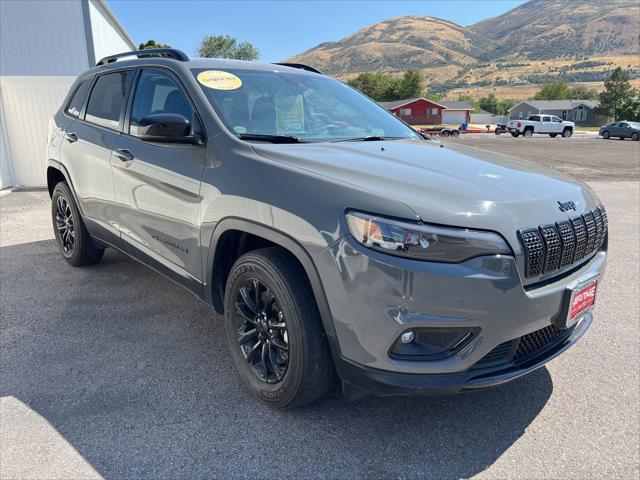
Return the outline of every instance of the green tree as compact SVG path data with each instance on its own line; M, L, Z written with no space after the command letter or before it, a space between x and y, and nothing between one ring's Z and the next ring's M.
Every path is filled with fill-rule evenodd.
M570 98L573 99L590 100L594 100L598 98L598 93L596 90L587 88L579 85L572 88L570 94Z
M479 103L479 107L483 110L496 114L497 114L498 110L498 100L494 93L490 93L485 97L480 98Z
M409 69L404 74L397 86L397 96L401 99L413 98L422 96L424 88L424 78L419 69Z
M498 115L508 115L508 110L515 105L515 101L510 99L506 99L499 102L498 105L497 111L495 113Z
M619 115L619 120L633 121L640 122L640 97L633 97L628 99L623 102L620 108Z
M167 48L171 48L171 46L167 44L156 43L156 41L151 39L152 40L149 40L145 43L140 43L138 49L139 50L152 49Z
M545 84L533 97L534 100L563 100L571 98L571 89L568 84L562 81L554 81Z
M205 36L202 40L197 52L200 57L211 58L226 58L242 60L256 60L259 56L259 50L248 42L238 42L236 38L225 35L216 35L214 36Z
M479 103L473 96L460 94L458 97L458 101L464 101L471 105L476 111L479 107Z
M367 72L360 74L356 77L348 81L348 84L357 89L364 94L377 101L391 100L394 95L392 91L395 85L394 80L390 75L381 73Z
M628 105L633 105L632 99L637 96L637 92L631 88L628 75L623 71L621 67L617 67L612 73L608 81L605 82L605 91L601 93L599 97L600 103L598 110L599 113L611 116L614 116L615 120L622 120L627 112Z

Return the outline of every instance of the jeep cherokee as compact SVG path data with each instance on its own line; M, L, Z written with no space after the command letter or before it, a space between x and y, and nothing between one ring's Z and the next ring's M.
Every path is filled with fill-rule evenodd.
M455 392L499 385L535 370L574 344L590 326L597 285L606 263L607 213L592 190L581 183L534 164L459 145L446 146L421 135L356 90L306 65L261 63L216 59L191 59L175 48L111 55L80 76L50 124L47 153L47 175L53 227L61 255L74 267L98 263L107 247L124 252L193 292L224 316L230 353L241 379L251 393L272 406L293 408L323 396L339 377L347 396Z

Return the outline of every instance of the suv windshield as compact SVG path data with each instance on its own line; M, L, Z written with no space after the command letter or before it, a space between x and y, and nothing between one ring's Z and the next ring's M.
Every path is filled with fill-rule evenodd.
M269 137L275 137L279 143L286 139L305 142L347 140L419 139L421 136L363 95L346 85L328 77L291 72L242 69L206 70L193 68L192 72L217 113L230 131L243 138L269 141Z

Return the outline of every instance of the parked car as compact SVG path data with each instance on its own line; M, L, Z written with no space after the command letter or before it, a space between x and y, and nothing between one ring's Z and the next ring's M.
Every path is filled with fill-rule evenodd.
M80 75L51 123L47 148L47 177L54 234L62 257L74 267L99 263L106 248L116 248L182 285L223 315L230 355L242 381L253 395L278 408L302 405L323 396L339 378L349 399L365 394L449 393L495 386L534 371L576 343L591 324L596 290L605 266L608 241L607 214L591 188L538 165L426 139L356 90L307 66L192 58L173 48L116 54L100 61L96 67Z
M640 138L640 122L621 121L608 124L601 127L599 131L599 135L606 139L613 137L616 137L620 139L629 138L637 142Z
M532 115L526 120L510 120L507 124L507 130L515 137L522 135L525 137L531 137L534 133L539 134L547 134L552 137L556 137L558 135L567 138L572 136L575 126L575 122L565 121L554 115Z

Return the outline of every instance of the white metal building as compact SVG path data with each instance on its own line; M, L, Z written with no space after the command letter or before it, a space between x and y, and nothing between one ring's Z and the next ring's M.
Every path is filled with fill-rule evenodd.
M60 105L76 76L95 64L98 59L111 54L137 49L135 44L112 13L104 0L0 0L0 188L22 185L46 185L45 148L49 119Z

